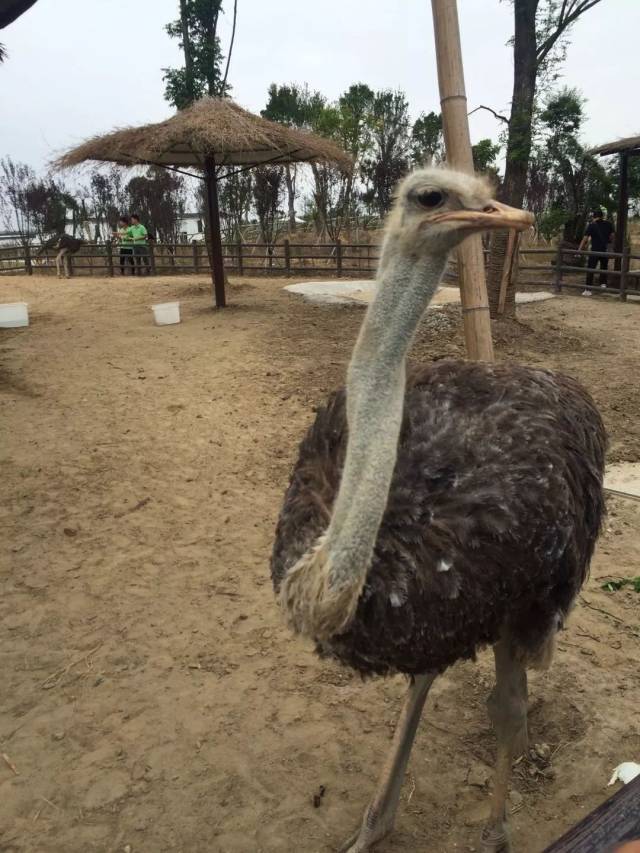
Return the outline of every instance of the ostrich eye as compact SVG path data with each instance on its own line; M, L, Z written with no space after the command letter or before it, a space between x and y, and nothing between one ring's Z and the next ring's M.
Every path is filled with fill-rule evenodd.
M442 204L444 197L440 191L434 190L428 190L417 194L417 202L423 207L429 209L433 209Z

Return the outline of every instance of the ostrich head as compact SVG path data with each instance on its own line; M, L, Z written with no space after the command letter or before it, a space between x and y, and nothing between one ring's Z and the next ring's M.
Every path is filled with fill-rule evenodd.
M385 242L380 271L399 254L419 255L448 253L471 234L494 229L527 229L533 222L533 216L526 212L512 208L493 199L490 184L483 178L437 168L426 168L411 173L397 187L395 203L386 225Z
M360 331L347 374L347 414L349 437L340 486L328 529L289 570L282 584L279 598L293 630L322 641L347 629L363 587L386 505L395 463L403 411L406 355L422 314L437 289L450 252L469 235L489 229L510 228L524 230L532 224L533 216L495 201L485 180L451 171L431 168L413 172L399 185L393 210L388 218L377 277L377 291Z

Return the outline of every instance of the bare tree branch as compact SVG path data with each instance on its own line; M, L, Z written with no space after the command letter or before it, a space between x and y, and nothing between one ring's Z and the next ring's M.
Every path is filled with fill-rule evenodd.
M497 119L505 123L509 124L509 119L502 115L497 113L496 111L489 107L484 105L481 105L476 108L467 114L470 116L474 113L480 110L485 110L489 112Z
M234 0L233 20L231 37L228 50L225 71L221 86L221 96L224 96L230 65L231 57L233 49L236 31L237 15L237 10L238 0Z
M585 12L597 5L602 0L563 0L563 1L554 31L537 47L536 54L538 66L544 61L559 39L574 22Z

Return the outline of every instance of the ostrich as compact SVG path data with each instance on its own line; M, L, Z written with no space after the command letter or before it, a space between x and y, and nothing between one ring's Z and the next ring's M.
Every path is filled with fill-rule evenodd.
M365 318L348 368L346 390L336 392L319 411L301 446L277 525L271 568L276 594L292 630L315 641L318 654L331 657L364 676L406 674L410 685L382 777L356 834L342 850L364 853L392 829L404 774L424 703L433 680L458 660L473 659L480 647L493 646L497 681L487 703L497 739L497 758L489 821L482 831L483 849L489 853L508 850L505 804L512 760L527 747L527 668L549 666L556 634L585 579L603 515L604 426L592 400L576 381L550 371L517 366L441 361L405 375L405 358L421 315L439 285L449 252L469 234L493 228L527 228L530 215L493 201L483 179L431 168L412 173L401 184L387 225L379 267L377 292Z
M37 253L39 257L47 250L51 248L57 249L57 253L55 258L57 274L58 279L62 277L61 270L63 266L66 278L71 278L70 255L75 254L86 241L64 233L56 235L43 243Z

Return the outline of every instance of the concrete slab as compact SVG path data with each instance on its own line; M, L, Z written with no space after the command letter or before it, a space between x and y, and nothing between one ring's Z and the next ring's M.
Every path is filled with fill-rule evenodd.
M640 463L636 462L634 463L621 463L610 466L606 471L604 483L606 489L612 493L640 500Z
M307 300L316 303L353 304L367 304L372 301L375 292L376 284L375 280L362 280L339 282L335 281L320 281L304 282L287 285L284 289L292 293L300 295ZM441 286L430 304L430 308L437 308L446 304L460 304L460 293L457 287ZM523 293L516 294L516 303L521 304L554 298L554 294L544 291L539 292Z

